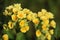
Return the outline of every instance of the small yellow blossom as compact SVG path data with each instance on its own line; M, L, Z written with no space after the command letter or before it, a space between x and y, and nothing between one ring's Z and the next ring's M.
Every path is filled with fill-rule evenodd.
M36 30L36 36L39 37L41 36L41 31L40 30Z
M29 30L29 26L25 26L27 32Z
M51 32L49 33L53 35L54 34L54 30L52 28L49 32Z
M49 20L45 20L44 19L43 24L45 24L47 27L49 23Z
M24 7L23 11L25 14L29 14L30 12L30 10L25 8Z
M6 9L3 13L3 15L7 16L9 14L7 10Z
M51 35L48 33L46 33L46 38L49 40L51 40Z
M44 9L42 9L41 12L42 16L46 16L44 15L48 12Z
M45 14L48 12L44 9L42 9L41 12L38 12L38 17L45 16Z
M14 4L14 8L15 6L16 8L21 6L21 4Z
M8 40L8 36L9 35L5 34L2 36L3 40Z
M31 21L35 24L39 24L39 22L40 22L38 18L36 18Z
M21 5L22 4L14 4L14 7L18 9L18 10L22 10Z
M43 15L45 15L47 11L44 9L41 10L41 11Z
M47 25L42 25L42 29L44 30L48 30L49 29L45 26Z
M32 16L32 20L36 18L37 18L37 13L33 13Z
M11 16L13 21L16 21L17 19L17 15L14 14Z
M50 12L48 12L44 15L50 19L53 19L54 17L54 15Z
M11 21L9 21L8 24L9 29L13 29L14 25L13 27L13 22Z
M28 15L27 16L27 20L31 21L32 19L32 15L30 14Z
M7 24L3 24L3 29L7 29Z
M25 26L25 20L21 20L19 24L21 28L22 27Z
M48 20L48 17L44 16L41 16L40 19L43 20Z
M29 30L29 26L24 26L26 27L23 27L19 30L24 33L25 33Z
M53 19L50 23L50 26L54 28L56 27L56 23Z
M17 17L21 19L26 18L26 13L25 15L23 11L19 11L17 15Z
M11 6L9 6L5 8L10 10L13 9L13 5L9 5Z
M14 9L12 10L14 14L18 14L17 13L19 10L16 8L12 8Z
M21 32L26 33L26 28L24 27L23 26L20 30Z
M43 16L42 12L38 12L38 17L39 17Z

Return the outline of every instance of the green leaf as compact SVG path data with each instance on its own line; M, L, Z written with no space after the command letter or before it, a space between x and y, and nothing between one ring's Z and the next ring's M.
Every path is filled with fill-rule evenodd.
M23 33L19 32L18 34L17 32L16 40L26 40L26 37Z
M57 38L58 37L60 37L60 26L57 25L56 29L55 30L54 36Z
M14 36L12 32L10 31L7 32L7 33L10 39L14 39Z
M52 35L51 40L55 40L54 35L53 37Z

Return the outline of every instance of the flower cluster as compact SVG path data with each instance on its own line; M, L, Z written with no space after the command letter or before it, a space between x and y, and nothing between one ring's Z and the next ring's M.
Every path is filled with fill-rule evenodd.
M25 8L24 9L21 7L21 4L14 4L14 5L10 5L10 6L6 7L5 11L3 13L5 16L10 16L11 20L9 20L9 22L6 24L3 25L3 29L8 30L8 29L14 29L15 28L15 25L18 25L19 28L21 33L22 32L22 33L26 33L27 31L29 31L30 27L32 27L29 25L30 22L32 22L34 26L35 25L35 27L34 27L36 29L36 33L35 32L37 39L40 39L43 40L43 39L48 39L48 40L51 40L51 35L53 35L54 34L54 28L56 28L56 24L55 21L53 19L54 18L54 15L50 12L47 11L47 10L43 9L37 13L35 13L30 10L29 9ZM7 36L7 38L9 37L6 34L3 35L3 39L6 39L6 38L4 38L4 36ZM43 36L43 39L40 38ZM53 28L51 29L51 28ZM8 40L8 39L7 39Z

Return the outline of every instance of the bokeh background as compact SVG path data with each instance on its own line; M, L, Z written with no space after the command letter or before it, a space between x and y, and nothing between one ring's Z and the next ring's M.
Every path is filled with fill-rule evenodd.
M33 12L37 12L41 10L42 9L46 9L48 11L52 12L55 16L54 20L56 21L57 25L55 30L54 39L55 40L60 40L60 0L0 0L0 37L1 39L2 31L2 27L3 23L7 20L5 17L4 15L3 17L3 12L6 6L8 6L15 3L21 3L22 7L23 8L27 8L33 11Z

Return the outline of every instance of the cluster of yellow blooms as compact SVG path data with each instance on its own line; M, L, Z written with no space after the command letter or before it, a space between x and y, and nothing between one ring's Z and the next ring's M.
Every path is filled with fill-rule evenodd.
M29 28L30 27L28 23L29 23L29 21L34 23L35 25L37 25L41 23L40 27L41 27L41 30L36 28L36 35L39 38L40 36L43 35L43 32L45 35L44 36L45 36L45 38L47 38L48 40L51 40L51 35L53 35L54 34L54 30L53 29L49 29L50 27L55 28L56 27L56 24L54 20L49 21L49 20L54 18L54 15L51 12L47 12L45 9L42 9L41 11L38 12L38 13L35 13L31 11L28 9L27 8L24 8L25 9L21 8L21 4L14 4L14 5L10 5L9 7L6 7L6 10L3 13L5 16L11 16L11 18L12 20L8 22L8 25L7 26L8 29L13 29L14 28L14 24L15 22L18 22L20 29L21 32L26 33L27 31L29 31ZM3 35L3 38L5 40L5 39L8 40L7 38L9 37L6 34ZM3 26L4 29L7 29L5 28L6 26L5 25ZM39 21L42 20L42 21ZM41 25L43 25L41 26ZM7 38L6 37L7 37Z
M50 12L48 12L44 9L42 9L41 12L38 12L38 16L40 19L41 21L42 19L42 27L41 25L42 30L41 31L37 30L36 32L36 36L39 37L44 34L41 33L44 32L45 32L45 38L48 38L46 39L51 40L51 35L55 34L54 33L54 30L53 29L49 29L50 27L55 28L56 28L56 24L54 20L50 21L49 20L54 18L54 15Z

